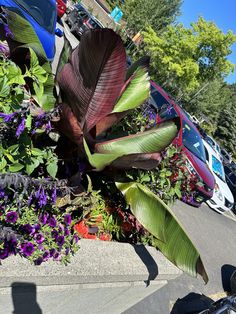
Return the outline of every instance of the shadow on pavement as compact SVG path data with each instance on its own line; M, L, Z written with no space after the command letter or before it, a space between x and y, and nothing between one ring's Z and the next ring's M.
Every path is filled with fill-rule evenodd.
M12 297L14 308L13 314L42 314L42 311L40 307L37 302L37 298L36 285L32 283L24 282L15 282L11 284L12 292Z
M135 245L133 247L136 253L140 258L145 265L148 271L149 275L147 281L145 281L146 285L149 286L150 282L150 280L154 280L157 277L158 273L158 267L155 261L150 254L144 245Z

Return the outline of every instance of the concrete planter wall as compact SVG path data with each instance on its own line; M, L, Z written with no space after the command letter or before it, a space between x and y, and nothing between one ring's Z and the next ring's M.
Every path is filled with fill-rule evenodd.
M180 275L181 271L172 264L159 252L153 248L122 243L97 241L91 240L80 240L81 247L76 256L72 257L71 263L67 266L63 266L56 262L51 262L45 263L39 266L33 266L26 260L18 256L14 256L2 261L0 268L0 313L12 313L13 306L11 298L12 287L18 287L18 295L31 295L32 291L26 286L37 288L38 294L38 302L44 313L54 313L52 308L51 298L57 299L60 305L62 301L60 296L63 295L64 305L72 309L65 311L65 307L61 308L57 307L55 313L84 313L83 308L88 313L121 313L145 297L159 289L168 282L168 280L173 279ZM78 306L82 310L78 312Z

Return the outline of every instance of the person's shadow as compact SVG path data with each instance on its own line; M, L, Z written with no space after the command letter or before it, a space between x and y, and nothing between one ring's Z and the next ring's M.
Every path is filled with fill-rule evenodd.
M11 284L12 292L12 297L14 308L13 314L42 314L42 311L40 307L37 302L36 297L37 292L36 291L36 286L34 283L22 282L15 282Z

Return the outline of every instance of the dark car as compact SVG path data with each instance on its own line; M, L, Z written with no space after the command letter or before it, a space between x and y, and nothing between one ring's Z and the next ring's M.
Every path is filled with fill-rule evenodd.
M163 89L154 82L151 81L151 97L150 99L151 105L155 107L157 111L157 122L179 117L181 125L180 131L177 137L172 144L178 145L185 154L187 156L188 162L187 168L191 175L198 179L202 183L200 186L196 186L196 190L194 198L191 202L191 205L198 207L205 201L212 197L215 184L214 178L207 164L204 147L201 136L195 125L193 123L188 117L180 106L175 103Z
M98 20L85 9L82 5L79 4L75 6L74 10L68 13L66 20L66 22L71 29L71 33L73 34L79 39L86 30L91 29L97 29L102 28L104 27L100 21Z
M55 34L57 34L56 26L57 16L56 4L56 0L4 0L0 0L0 6L6 7L15 12L26 19L31 25L38 37L41 42L47 56L47 57L52 62L55 54Z
M229 164L225 165L224 164L224 168L226 177L226 181L234 197L234 205L232 210L236 213L236 169Z

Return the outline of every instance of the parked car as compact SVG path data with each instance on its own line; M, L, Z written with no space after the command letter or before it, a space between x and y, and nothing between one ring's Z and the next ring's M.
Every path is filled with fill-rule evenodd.
M157 112L157 122L174 118L179 116L181 125L180 131L173 143L182 149L182 150L187 157L188 163L187 167L190 174L203 184L196 186L195 197L191 201L191 205L198 207L205 201L212 197L215 184L214 177L209 168L206 162L205 152L201 136L199 132L193 123L188 117L180 106L175 103L163 89L151 80L151 95L150 102L152 106L156 108Z
M236 213L236 168L232 167L231 164L226 164L228 165L224 165L224 169L226 178L226 181L234 197L234 205L232 210Z
M41 42L44 49L47 57L49 61L53 61L55 53L55 34L61 34L56 28L57 16L56 4L56 0L39 0L41 1L33 0L0 0L0 6L6 7L15 12L26 19L32 26L38 37Z
M56 0L57 6L57 15L60 20L65 13L66 13L67 8L66 4L68 2L65 0Z
M221 149L221 155L223 159L223 161L226 165L227 164L232 162L232 157L225 149Z
M71 29L70 29L72 34L73 34L79 39L85 31L89 29L93 29L104 28L104 27L101 22L88 12L82 5L79 4L75 6L74 10L68 13L66 20L65 20L68 25Z
M214 191L213 195L211 199L207 201L208 206L220 213L231 210L234 204L234 198L232 193L226 181L226 178L223 164L214 150L204 139L203 141L205 149L207 162L214 176L215 180L215 184Z

